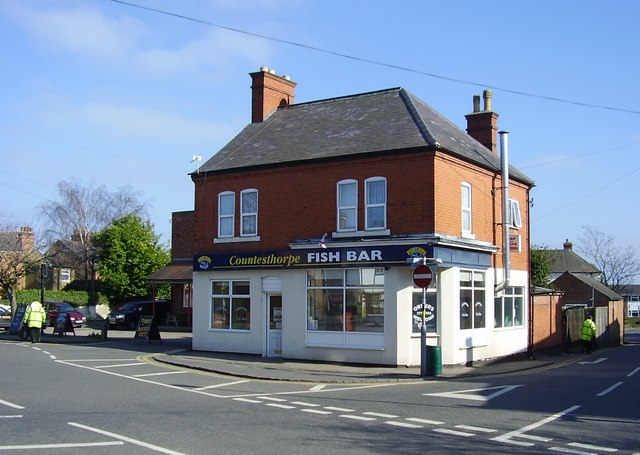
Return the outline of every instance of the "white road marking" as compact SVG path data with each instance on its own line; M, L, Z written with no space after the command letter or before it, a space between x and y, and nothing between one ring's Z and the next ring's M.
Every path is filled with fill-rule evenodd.
M316 391L321 390L326 387L326 384L319 384L309 389L311 391Z
M191 371L183 370L173 370L175 371L171 371L154 373L141 374L133 375L133 377L141 377L160 376L166 375L181 374L188 373Z
M266 403L266 406L275 407L283 409L295 409L295 406L293 406L277 403Z
M242 383L251 382L248 380L237 380L239 381L227 382L229 383L216 384L202 387L194 389L195 390L206 390L210 389L223 387L240 384Z
M182 453L175 451L151 444L138 440L121 435L96 428L73 422L68 422L68 424L78 428L83 429L90 431L122 441L126 442L153 450L158 452L163 453L170 455L187 455Z
M317 404L304 402L297 401L293 401L292 404L301 406L314 407L318 407L321 405Z
M262 401L258 400L254 400L247 398L234 398L234 400L244 402L256 404L257 403L263 403Z
M285 402L288 400L281 398L269 396L260 396L256 398L278 402Z
M463 399L479 401L488 401L523 385L510 385L508 386L501 386L485 388L456 391L450 392L436 393L422 394L426 396L432 396ZM488 395L484 395L479 393L472 393L475 392L480 392L487 391L490 390L498 390Z
M615 389L616 388L623 384L623 382L617 382L617 383L603 391L596 395L599 397L603 396L609 393Z
M626 376L629 377L630 377L634 375L639 371L640 371L640 367L638 368L636 368L631 372Z
M16 409L25 409L24 407L10 402L6 401L0 399L0 404L3 405Z
M493 438L491 439L501 442L506 442L518 445L534 445L531 443L523 443L510 440L513 437L526 437L529 435L524 435L526 432L537 428L564 416L580 408L580 405L575 405L551 416L521 428Z
M583 364L581 365L590 364L597 364L605 361L609 359L607 358L600 358L594 361L586 361L578 362L578 364Z
M362 416L356 415L351 415L344 414L338 416L340 417L354 420L369 421L373 421L378 420L375 418Z
M497 430L496 429L492 429L474 426L462 425L456 425L455 428L457 428L465 430L473 431L485 433L490 433L497 432Z
M407 418L406 420L413 422L431 425L443 425L444 423L445 422L418 418Z
M586 452L574 449L559 447L551 447L547 450L555 452L567 453L577 455L598 455L597 453L591 452Z
M329 411L325 411L314 409L301 409L301 412L304 412L316 414L327 415L331 414L333 413Z
M396 418L400 416L395 415L387 414L372 412L365 412L362 414L375 417L388 418Z
M68 443L46 444L34 444L24 445L4 446L0 446L0 451L5 450L23 450L46 449L74 448L97 447L107 446L124 445L124 441L109 441L107 442L83 443Z
M341 412L354 412L354 410L350 409L335 407L324 407L324 409L332 411Z
M79 363L84 362L99 362L116 361L120 362L129 361L134 361L137 359L135 358L124 358L120 359L114 358L101 358L99 359L67 359L63 361L66 362L75 362Z
M437 428L433 430L435 432L452 435L457 436L469 437L475 435L472 433L459 431L450 429L442 428Z
M420 425L403 422L393 421L386 421L385 424L406 428L410 428L415 429L424 428Z
M21 418L24 416L22 415L0 415L0 419L6 418L4 419L17 418Z
M139 362L135 362L137 363L119 364L107 365L95 366L94 368L98 369L115 368L123 367L136 366L146 365L145 363Z
M608 452L616 452L618 449L599 446L595 446L595 445L573 442L568 444L569 446L586 449L591 450L601 451Z

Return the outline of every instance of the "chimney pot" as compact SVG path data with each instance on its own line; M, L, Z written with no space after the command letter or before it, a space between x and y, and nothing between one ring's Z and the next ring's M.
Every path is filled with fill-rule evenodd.
M483 91L484 105L484 111L488 111L488 112L492 110L492 105L491 107L492 101L492 91L487 89Z
M564 249L567 250L572 250L572 242L570 242L567 238L565 242L563 245Z
M480 95L474 95L473 98L473 113L481 112L480 111Z

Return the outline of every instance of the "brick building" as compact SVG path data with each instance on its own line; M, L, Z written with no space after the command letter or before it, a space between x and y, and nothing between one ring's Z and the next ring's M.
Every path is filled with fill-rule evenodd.
M252 122L193 174L195 205L193 216L193 349L248 353L289 358L399 365L419 365L422 316L422 289L413 285L411 261L426 257L435 277L426 294L427 343L440 346L443 364L461 363L525 351L528 345L529 227L529 192L534 183L520 171L502 164L497 152L497 114L491 109L491 93L485 90L483 110L476 95L465 132L402 87L304 103L294 104L295 83L265 68L252 74ZM509 179L501 178L508 168Z

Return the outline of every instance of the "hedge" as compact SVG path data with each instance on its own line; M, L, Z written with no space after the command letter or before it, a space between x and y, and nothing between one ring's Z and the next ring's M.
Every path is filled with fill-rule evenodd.
M87 306L90 301L89 293L85 291L45 291L45 301L60 301L69 303L74 306ZM20 290L16 292L16 303L20 305L23 304L28 304L35 300L40 301L41 297L41 291L37 289L33 289L29 290ZM96 304L110 304L104 294L98 293L97 298L92 300L97 300ZM3 301L3 303L8 304L8 300Z

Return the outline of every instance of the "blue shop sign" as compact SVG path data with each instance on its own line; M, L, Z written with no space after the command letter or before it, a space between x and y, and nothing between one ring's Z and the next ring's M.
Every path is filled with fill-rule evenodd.
M319 248L299 250L219 253L197 253L193 259L193 271L249 269L321 268L346 267L380 267L406 265L406 260L411 257L420 256L430 257L433 250L433 245L417 246L399 245L395 246L377 246L365 247Z

